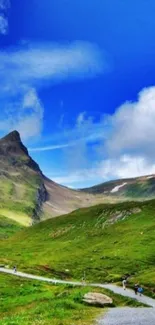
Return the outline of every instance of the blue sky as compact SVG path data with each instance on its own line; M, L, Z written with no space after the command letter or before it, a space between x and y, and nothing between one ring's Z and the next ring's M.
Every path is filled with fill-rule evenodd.
M155 44L154 36L155 32L155 2L151 0L119 0L115 1L103 0L51 0L0 0L0 137L16 128L21 134L22 140L28 147L31 155L40 165L44 173L52 179L62 184L76 188L90 186L110 179L137 176L154 173L155 169L154 138L155 139Z

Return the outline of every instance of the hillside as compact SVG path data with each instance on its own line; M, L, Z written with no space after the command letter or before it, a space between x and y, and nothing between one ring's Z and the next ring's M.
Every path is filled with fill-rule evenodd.
M24 228L23 226L22 226L18 223L13 220L10 219L0 215L0 241L4 239L8 239L7 238L12 236L13 235Z
M132 276L133 281L141 280L144 286L155 289L155 271L154 267L155 255L154 251L155 239L154 231L155 227L155 200L141 203L132 202L110 205L99 205L94 207L77 210L68 215L45 221L32 227L28 228L9 239L1 243L0 252L0 263L11 266L15 264L22 270L32 273L47 274L52 277L81 279L85 272L87 280L103 282L108 281L119 281L123 276L128 274Z
M41 200L45 200L46 192L42 180L40 176L41 172L38 165L31 159L26 148L22 143L18 132L14 131L5 137L0 140L0 214L11 219L13 219L18 222L25 225L30 225L35 220L39 218L38 212L41 204Z

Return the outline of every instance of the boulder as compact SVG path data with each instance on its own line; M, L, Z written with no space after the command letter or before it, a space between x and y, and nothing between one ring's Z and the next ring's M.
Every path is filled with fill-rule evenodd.
M111 305L113 302L113 300L109 297L106 295L100 293L90 292L86 294L85 294L83 298L83 302L84 302L90 305L99 306L103 307L107 305Z

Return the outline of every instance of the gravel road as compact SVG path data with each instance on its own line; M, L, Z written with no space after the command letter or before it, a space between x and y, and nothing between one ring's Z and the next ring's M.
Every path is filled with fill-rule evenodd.
M119 308L115 308L111 309L98 321L97 325L155 325L155 313L153 308L135 308L121 307Z

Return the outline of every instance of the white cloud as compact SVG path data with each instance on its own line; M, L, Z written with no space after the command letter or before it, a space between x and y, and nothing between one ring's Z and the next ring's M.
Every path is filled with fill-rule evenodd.
M155 87L150 87L143 90L139 93L137 102L127 102L117 109L115 114L109 118L109 125L111 129L111 132L108 139L106 143L107 148L109 153L118 154L123 153L135 153L139 155L152 157L152 155L155 157L153 150L155 138Z
M95 122L92 116L87 116L85 112L79 114L75 123L74 128L66 131L66 138L79 140L74 144L79 145L81 139L82 143L87 144L94 141L98 141L100 144L100 152L107 156L112 157L113 155L119 157L124 154L136 156L144 156L150 159L155 159L155 152L151 149L154 147L155 135L155 87L149 87L144 89L139 93L137 102L127 102L117 108L114 114L112 115L101 116L100 121Z
M82 182L84 184L88 182L97 183L105 181L109 179L124 178L140 176L155 173L155 154L154 150L155 132L155 87L150 87L140 91L137 102L127 102L119 107L113 115L102 117L99 122L95 122L92 117L87 117L86 113L83 112L78 115L73 128L65 131L64 136L66 141L68 138L67 147L65 153L67 161L67 165L66 169L70 170L69 174L59 175L54 179L60 183L70 185L75 185ZM93 168L90 168L90 156L87 144L93 144L93 148L91 145L91 155L94 147ZM69 148L71 143L73 148ZM56 140L61 139L56 137Z
M129 178L141 176L155 173L155 154L154 150L155 132L155 87L150 87L140 91L137 102L127 102L117 109L113 115L103 118L96 124L91 117L87 117L83 112L78 116L75 125L75 129L71 131L76 139L77 136L81 137L82 142L79 141L75 142L75 152L79 153L79 149L85 156L86 154L82 146L85 145L94 140L101 141L100 151L102 160L97 163L93 162L93 168L80 168L80 160L78 168L75 163L75 170L70 168L70 173L56 177L55 180L65 185L71 185L75 186L80 183L84 185L90 182L94 184L106 181L110 179ZM67 156L74 162L74 155Z
M62 174L56 176L50 175L53 180L58 183L69 186L79 187L79 183L84 187L91 183L96 184L107 181L108 180L125 178L129 178L155 174L155 163L151 164L148 160L143 157L135 157L124 155L116 159L108 159L101 162L97 164L92 168L79 170L73 172Z
M152 164L150 161L143 157L139 156L135 157L128 155L123 155L118 158L114 159L108 159L99 164L98 168L97 169L97 174L104 180L110 179L129 178L141 176L155 173L155 163Z
M154 150L155 134L155 87L149 87L140 91L137 102L127 102L119 107L113 115L102 118L98 123L94 123L93 118L88 118L82 113L78 116L76 126L80 125L79 129L76 127L74 131L77 135L80 130L79 137L83 140L76 143L75 152L80 150L86 156L86 151L83 150L83 145L87 146L87 144L96 140L100 141L99 153L99 157L96 151L96 160L102 160L92 169L84 169L79 171L78 174L72 173L64 178L58 178L59 182L62 180L66 184L75 184L83 178L83 182L93 181L95 183L105 181L109 179L123 178L127 178L140 176L155 173L155 154ZM87 165L90 158L88 155ZM71 159L72 155L69 155L69 159ZM78 166L80 169L80 160ZM78 168L75 164L75 170ZM73 163L74 161L74 154L73 156Z

